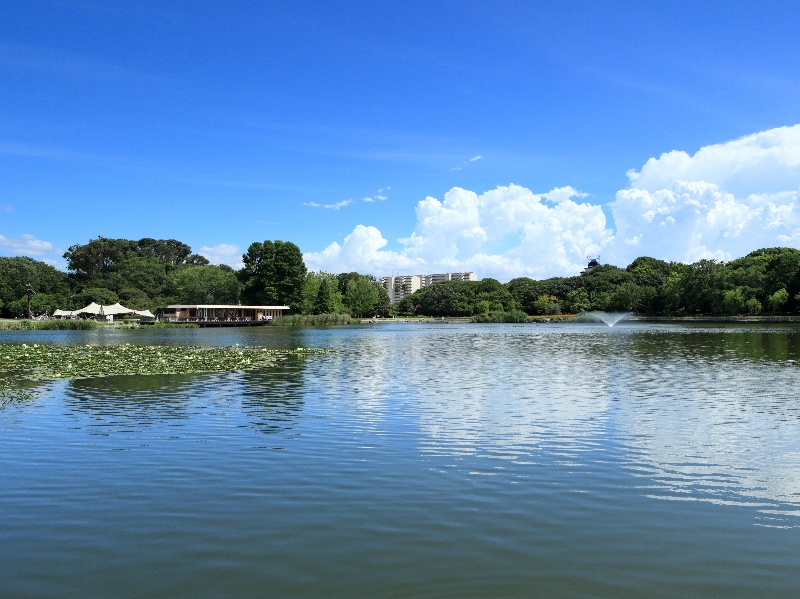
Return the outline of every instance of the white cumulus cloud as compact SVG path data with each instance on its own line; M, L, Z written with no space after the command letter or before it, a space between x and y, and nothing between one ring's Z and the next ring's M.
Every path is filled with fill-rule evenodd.
M606 257L623 266L638 256L647 255L668 260L690 262L703 258L729 260L763 247L782 246L797 246L800 241L800 206L797 201L800 190L800 125L769 130L724 143L705 146L692 155L682 151L672 151L647 161L640 171L629 170L630 188L618 191L612 207L617 239L622 242L610 247Z
M493 277L504 280L519 276L543 277L552 274L573 274L582 268L587 254L595 253L613 237L600 207L562 197L554 207L544 203L542 195L537 195L525 188L511 184L480 194L456 187L448 191L441 200L430 196L418 202L416 209L416 226L409 237L399 240L403 248L398 251L384 249L388 242L376 228L358 225L342 244L334 242L321 252L304 254L305 261L310 268L338 272L353 270L381 275L396 273L410 274L474 270L482 277ZM498 252L490 249L497 244L509 246ZM558 189L548 193L565 193Z
M631 170L627 173L632 188L654 192L664 189L670 189L675 181L703 181L716 184L721 190L741 197L753 194L773 193L789 190L797 191L800 186L800 124L788 127L781 127L753 134L732 141L703 147L691 156L684 151L673 151L662 154L659 158L650 158L639 171Z
M672 151L648 160L640 170L628 170L629 187L617 192L615 200L607 207L613 216L613 227L607 222L602 207L589 201L589 195L567 185L540 194L514 184L479 193L454 186L442 198L428 197L417 202L414 230L399 241L398 251L386 249L388 243L377 229L360 225L341 244L333 243L321 252L305 254L307 265L330 271L354 270L380 275L395 273L410 274L473 270L480 276L506 280L523 275L538 278L575 275L584 267L586 256L601 255L602 261L623 267L639 256L650 256L670 261L692 262L704 258L729 260L763 247L782 246L800 247L800 124L761 132L724 143L705 146L692 155L684 151Z
M50 242L38 239L34 235L28 234L24 234L18 237L6 237L0 234L0 253L5 253L14 256L25 256L32 257L49 265L62 270L66 270L66 263L63 259L63 250L57 248Z
M53 245L49 242L37 239L32 234L25 234L16 238L10 238L0 235L0 247L8 248L12 255L23 256L44 256L56 253L61 251L55 249Z
M357 225L350 235L345 238L342 244L334 242L320 252L303 254L304 260L308 268L313 271L324 270L330 272L349 272L354 271L379 275L407 270L416 272L420 268L425 267L424 262L418 262L399 253L383 249L388 243L377 228L371 226Z

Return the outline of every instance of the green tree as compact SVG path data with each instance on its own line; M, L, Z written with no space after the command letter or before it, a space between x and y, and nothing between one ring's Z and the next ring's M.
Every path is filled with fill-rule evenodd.
M213 265L189 266L176 269L169 275L169 290L179 304L237 304L240 298L241 285L233 271Z
M477 302L482 301L488 301L492 304L499 306L499 310L511 309L516 305L513 296L505 286L495 279L491 278L485 278L470 286L475 287L475 295L476 313L478 313Z
M534 305L535 314L544 314L546 315L561 314L561 307L557 297L552 295L542 295L537 300Z
M361 276L362 277L352 279L348 282L346 291L344 297L344 302L347 308L351 310L354 316L363 316L373 314L379 299L378 291L375 285L367 277Z
M768 300L768 304L771 312L777 312L781 311L788 302L789 298L789 294L785 288L781 288L773 294L769 296Z
M747 299L746 298L741 287L739 287L723 292L722 302L723 312L730 315L739 314L744 311Z
M8 304L24 297L27 305L26 287L29 283L37 294L44 294L54 297L63 303L70 292L68 275L44 263L28 257L0 257L0 314L10 315Z
M584 288L579 288L567 293L564 303L565 309L574 314L589 311L591 308L591 304L588 292Z
M327 277L320 280L317 293L312 310L312 314L330 314L335 312L336 308L335 293L339 293L335 286Z
M512 297L514 303L510 306L504 302L505 308L518 309L530 314L536 314L535 304L542 295L553 296L560 298L566 298L569 293L583 287L583 277L555 277L539 281L524 277L510 280L505 286Z
M647 256L636 258L625 270L633 275L633 282L642 287L647 286L657 288L665 284L670 272L670 263Z
M109 266L105 275L95 281L96 286L102 286L112 290L119 295L123 289L130 288L140 289L151 299L162 295L168 282L168 263L154 257L146 257L130 254Z
M486 300L482 300L477 302L476 307L476 314L488 314L492 307L492 302Z
M172 302L173 301L161 302L157 300L161 297L150 298L143 290L133 287L124 287L118 293L120 302L130 309L139 310L151 309L153 311L157 308Z
M350 281L360 279L365 275L355 272L349 272L347 273L341 273L336 275L338 282L339 292L344 296L345 292L346 294L347 287Z
M293 312L302 312L304 307L304 287L307 270L299 248L294 243L279 241L254 242L243 256L244 268L238 273L243 286L242 297L245 302L252 305L288 305Z
M202 262L209 263L206 259L201 256L191 254L191 248L186 244L173 239L164 240L160 240L149 238L143 238L134 243L133 251L139 256L145 258L153 258L159 261L173 266L186 264L191 255L192 263Z
M51 314L63 304L63 297L41 293L38 293L32 296L30 306L32 315L37 316L46 314L53 315ZM28 300L27 296L6 304L8 311L12 316L19 317L27 317Z
M638 285L632 281L627 281L617 287L611 297L611 309L619 311L636 311L640 310L644 296L643 289Z
M323 280L327 280L333 304L331 310L324 313L343 313L345 309L342 298L342 293L339 292L339 282L337 276L331 273L320 271L317 272L309 271L306 275L304 287L304 303L303 312L309 314L315 313L315 307L321 284Z
M749 314L754 315L761 313L762 309L762 304L755 298L749 298L745 304L745 308Z
M93 302L102 305L110 305L119 302L119 298L116 293L106 288L98 287L89 287L84 289L75 297L77 305L73 304L73 309L81 308Z
M68 269L77 279L86 282L90 282L105 275L113 264L123 259L136 250L136 242L123 239L111 239L100 236L96 239L90 240L86 245L76 244L70 247L62 256L67 260Z
M391 305L387 289L385 288L383 284L376 280L373 280L373 286L375 287L378 298L375 308L375 314L379 316L386 317L390 316L391 312Z

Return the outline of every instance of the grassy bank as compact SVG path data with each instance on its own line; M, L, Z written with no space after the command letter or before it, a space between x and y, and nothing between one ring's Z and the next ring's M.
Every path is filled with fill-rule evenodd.
M273 318L272 326L319 326L332 325L349 324L351 320L350 314L321 314L319 315L294 315L280 316Z
M40 321L23 319L24 320L14 320L4 319L0 321L0 330L90 330L99 328L102 325L93 320L73 319L68 320L54 319Z

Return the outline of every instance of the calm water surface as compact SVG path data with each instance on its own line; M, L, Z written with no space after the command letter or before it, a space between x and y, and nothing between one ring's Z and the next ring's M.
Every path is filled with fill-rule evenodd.
M1 332L0 343L138 343L331 348L334 352L293 359L270 371L196 376L117 377L43 384L33 400L0 405L0 596L5 597L726 597L800 597L800 329L789 327L692 327L624 322L611 329L602 325L391 325L288 330L279 328L108 332Z

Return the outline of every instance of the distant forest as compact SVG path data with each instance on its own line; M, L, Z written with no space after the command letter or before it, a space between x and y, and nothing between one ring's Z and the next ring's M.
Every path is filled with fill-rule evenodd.
M596 310L636 312L647 315L680 315L797 314L800 310L800 250L789 248L763 248L731 261L701 260L690 265L641 256L625 268L602 264L581 275L535 280L522 276L504 284L494 279L445 282L421 289L390 306L387 292L375 277L354 272L344 273L308 272L298 246L288 241L253 242L243 256L244 267L237 271L226 265L212 265L180 241L151 239L129 240L98 237L82 245L72 245L64 255L68 268L67 274L30 257L0 257L0 317L23 317L27 312L27 284L36 292L31 301L32 314L51 314L56 309L78 309L93 301L105 305L120 302L130 308L156 310L169 304L221 304L288 305L294 314L349 314L355 317L405 315L484 317L488 320L514 320L529 315L552 315Z

